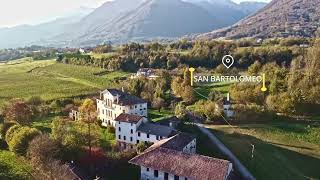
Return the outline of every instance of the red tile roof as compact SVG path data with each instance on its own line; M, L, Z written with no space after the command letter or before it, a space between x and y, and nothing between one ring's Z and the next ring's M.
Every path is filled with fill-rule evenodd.
M138 123L143 117L144 116L135 115L127 114L124 113L120 114L116 119L115 117L115 121L123 122L134 123Z
M191 154L161 147L155 148L151 146L151 151L149 148L143 153L135 157L128 162L140 166L147 167L169 173L175 175L186 177L193 180L225 180L228 174L228 170L230 163L229 161L223 160L195 154Z

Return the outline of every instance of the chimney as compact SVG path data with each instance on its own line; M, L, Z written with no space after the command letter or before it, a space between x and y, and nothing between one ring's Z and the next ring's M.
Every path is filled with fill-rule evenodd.
M124 90L124 87L122 87L122 92L126 92Z
M119 103L119 94L117 94L116 99L118 105Z

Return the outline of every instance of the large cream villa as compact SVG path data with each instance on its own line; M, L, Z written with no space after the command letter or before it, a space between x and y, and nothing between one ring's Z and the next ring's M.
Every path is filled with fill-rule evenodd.
M102 125L106 126L110 125L114 127L116 126L116 122L115 120L120 114L125 113L123 114L139 115L145 117L147 117L147 102L135 96L133 96L123 91L115 89L107 89L100 93L100 97L97 101L97 105L98 117L102 121Z

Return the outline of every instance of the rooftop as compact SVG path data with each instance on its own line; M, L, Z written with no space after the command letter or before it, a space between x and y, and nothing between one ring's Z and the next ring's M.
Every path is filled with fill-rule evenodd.
M127 114L124 113L120 114L116 119L115 117L115 121L123 122L134 123L138 123L143 117L144 116L135 115Z
M138 97L131 95L130 94L117 89L107 89L102 92L102 93L106 93L108 92L112 94L112 96L119 96L119 102L118 100L117 104L125 106L125 105L129 105L140 104L146 103L147 102L142 99Z
M217 159L205 156L195 154L191 154L161 147L156 147L152 146L143 153L135 157L129 161L129 163L154 169L166 172L172 174L185 177L196 180L224 180L228 174L228 169L230 162L225 160Z
M162 125L149 122L148 122L140 125L137 130L138 132L142 132L147 134L151 134L164 137L168 137L172 135L176 132L175 129L171 128L172 127L164 126Z
M165 142L161 145L160 146L164 148L170 149L178 151L182 151L184 147L186 147L189 143L195 139L195 137L189 134L185 133L180 133L170 138L169 139L169 140Z

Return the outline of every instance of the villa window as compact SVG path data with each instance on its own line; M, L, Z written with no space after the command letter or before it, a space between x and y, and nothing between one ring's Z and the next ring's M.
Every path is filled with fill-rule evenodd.
M174 178L174 180L179 180L179 176L175 175Z
M131 128L131 134L133 134L133 130Z
M158 170L154 170L154 177L158 177L159 175L159 174Z
M121 139L121 135L120 136L119 134L118 139Z
M130 139L131 143L133 140L133 138L131 136Z
M147 138L151 137L149 136L151 135L147 134Z
M140 133L139 131L138 134L139 138L141 134Z
M137 108L137 105L135 105L135 108Z
M126 136L124 136L124 140L126 140Z
M139 144L139 142L141 141L137 140L137 144Z
M145 169L149 172L149 168Z
M123 113L125 113L125 110L123 110Z
M118 128L119 132L121 132L121 127Z
M165 173L164 176L164 180L168 180L168 178L169 174L167 173Z

